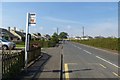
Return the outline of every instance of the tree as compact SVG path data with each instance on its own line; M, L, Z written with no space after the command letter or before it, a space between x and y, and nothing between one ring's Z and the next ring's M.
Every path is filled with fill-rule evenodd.
M56 32L52 35L52 40L56 43L58 43L59 42L58 35Z
M58 38L58 34L56 32L51 36L54 37Z
M64 32L62 32L59 34L59 38L63 39L67 39L68 35L68 33Z

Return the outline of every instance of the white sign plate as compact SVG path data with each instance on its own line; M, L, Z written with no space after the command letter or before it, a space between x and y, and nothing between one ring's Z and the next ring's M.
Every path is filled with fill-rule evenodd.
M34 13L30 13L29 16L29 26L35 26L36 24L36 14Z

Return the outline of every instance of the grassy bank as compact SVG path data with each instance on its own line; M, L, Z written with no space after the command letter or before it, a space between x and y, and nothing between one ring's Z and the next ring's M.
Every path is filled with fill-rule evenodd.
M77 42L83 44L92 46L105 49L115 50L118 51L118 39L106 38L104 39L97 39L83 40L73 40L71 41Z

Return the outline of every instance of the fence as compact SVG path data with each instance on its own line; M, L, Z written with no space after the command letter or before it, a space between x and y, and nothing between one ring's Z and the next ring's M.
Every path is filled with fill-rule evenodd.
M12 78L17 76L17 74L18 76L22 69L24 70L25 64L25 51L23 50L19 51L5 50L6 51L2 51L2 78L3 80L6 79ZM32 61L34 60L41 55L41 48L39 47L37 48L32 48L28 53L28 64Z

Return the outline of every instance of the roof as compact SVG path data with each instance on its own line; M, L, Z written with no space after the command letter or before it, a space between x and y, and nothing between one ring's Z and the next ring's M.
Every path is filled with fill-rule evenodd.
M16 32L19 36L24 37L26 37L23 35L25 34L19 31L15 31L15 34Z
M18 38L18 37L14 35L7 30L2 28L0 28L0 30L1 32L6 34L10 36L8 37Z

